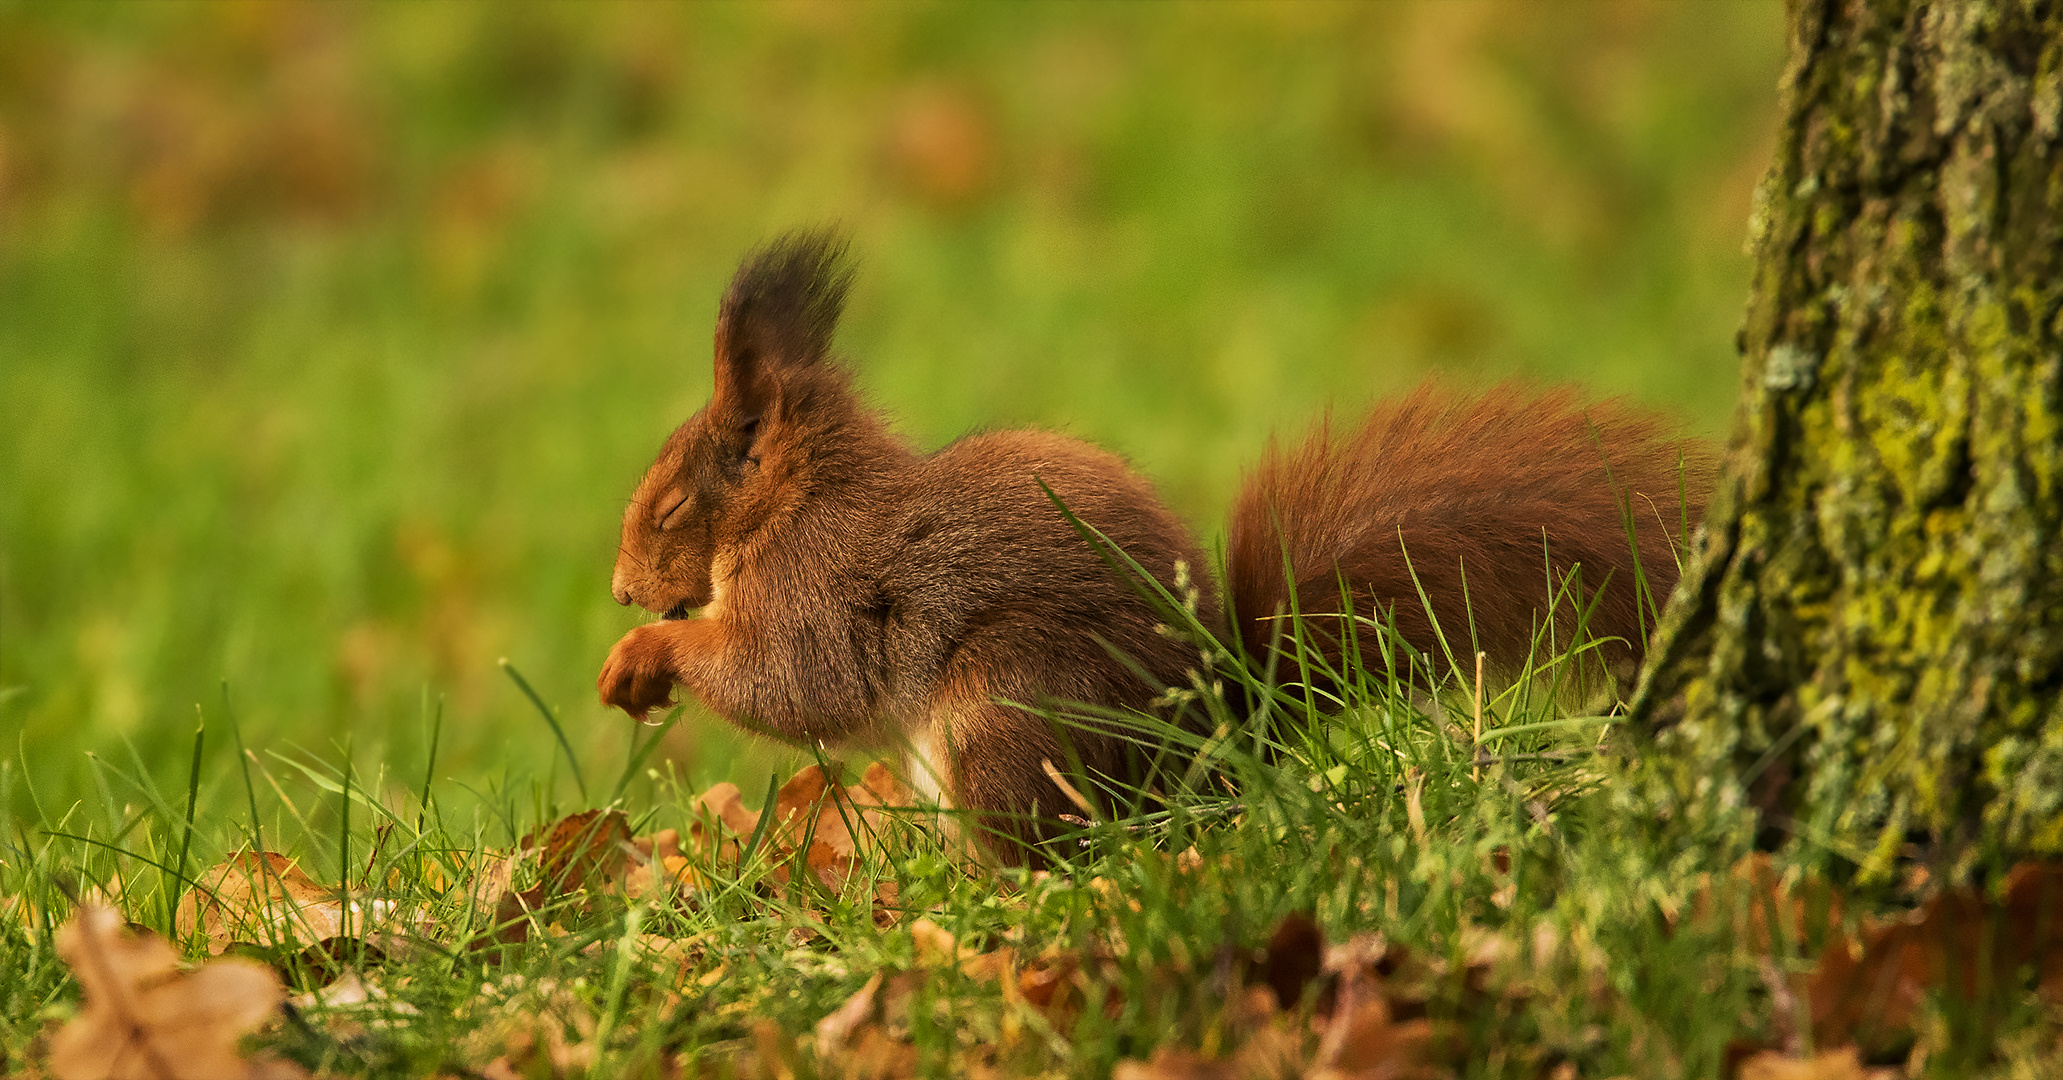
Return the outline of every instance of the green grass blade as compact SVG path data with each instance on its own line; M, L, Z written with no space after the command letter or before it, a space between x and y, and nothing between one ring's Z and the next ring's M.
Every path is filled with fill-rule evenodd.
M226 680L221 687L225 719L229 726L237 748L237 759L246 792L253 851L263 851L262 826L255 794L255 788L250 771L250 756L242 738L240 725L235 717Z
M174 931L173 922L182 889L187 878L205 742L205 720L197 703L196 707L197 721L188 777L186 804L177 867L167 915L166 934L170 939Z
M640 768L657 748L662 739L678 722L685 712L685 705L679 705L670 711L661 723L651 731L649 738L640 739L638 731L634 731L631 748L623 771L610 795L609 802L614 803L621 799Z
M584 776L576 755L561 725L555 715L529 683L507 658L502 658L498 663L535 707L550 728L572 771L583 802L588 799Z

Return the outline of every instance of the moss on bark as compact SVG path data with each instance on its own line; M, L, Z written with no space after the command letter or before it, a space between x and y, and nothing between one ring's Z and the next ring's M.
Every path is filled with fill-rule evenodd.
M2063 2L1793 2L1779 146L1749 227L1756 272L1741 338L1744 388L1723 478L1707 517L1704 543L1666 614L1634 712L1663 731L1655 761L1668 775L1677 814L1697 818L1753 806L1772 825L1883 877L1910 841L1924 839L1930 859L1956 877L2003 854L2063 851L2063 432Z

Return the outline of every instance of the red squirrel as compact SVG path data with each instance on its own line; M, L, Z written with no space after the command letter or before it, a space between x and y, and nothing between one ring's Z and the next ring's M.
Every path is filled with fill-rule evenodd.
M1472 645L1511 665L1526 658L1549 593L1543 551L1596 594L1588 632L1612 639L1621 666L1638 661L1645 643L1634 561L1658 604L1678 578L1667 527L1698 515L1708 465L1659 418L1616 402L1582 405L1566 390L1537 397L1506 386L1474 398L1427 386L1377 410L1342 436L1323 425L1298 448L1269 450L1233 505L1222 598L1192 532L1117 455L1063 435L1031 430L973 434L924 455L859 399L831 344L852 275L839 236L808 231L783 237L747 256L722 299L715 330L715 385L708 404L674 431L628 502L612 584L614 599L662 614L615 644L597 681L603 702L639 718L668 704L677 683L736 725L795 744L914 749L913 778L935 777L942 801L979 815L997 853L1010 862L1038 858L1009 841L1038 841L1048 820L1075 809L1053 766L1124 781L1138 779L1130 740L1092 727L1060 734L1024 705L1071 703L1145 711L1170 687L1188 687L1201 659L1196 645L1166 631L1163 617L1062 514L1061 504L1170 590L1193 589L1198 618L1263 664L1286 612L1340 618L1342 577L1351 586L1355 612L1393 617L1399 637L1429 658L1442 655L1427 604L1458 657ZM1275 652L1277 681L1317 680L1285 650ZM1372 670L1382 671L1379 634L1358 634Z

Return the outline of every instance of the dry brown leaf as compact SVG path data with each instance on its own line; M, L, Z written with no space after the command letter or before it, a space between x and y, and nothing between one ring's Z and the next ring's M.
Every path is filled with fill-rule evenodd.
M1854 1043L1871 1049L1895 1044L1910 1031L1929 991L1940 989L1972 1002L2009 987L2029 968L2038 979L2037 990L2053 999L2063 988L2063 863L2021 863L2009 872L2000 901L1967 887L1940 892L1917 910L1895 919L1866 921L1857 943L1836 941L1823 952L1805 982L1816 1046L1837 1046Z
M58 933L57 949L84 990L83 1009L52 1040L49 1060L52 1073L62 1080L225 1080L232 1078L306 1078L297 1066L270 1059L248 1061L237 1053L237 1041L272 1015L286 995L277 974L265 966L235 958L212 961L191 972L181 970L177 953L161 937L128 933L119 914L109 907L82 908Z
M305 948L344 934L347 922L353 931L364 933L367 912L363 904L347 904L337 891L314 882L291 858L277 853L244 850L205 872L180 899L174 925L183 934L204 933L210 954L221 955L233 942L248 941Z
M681 840L677 830L666 829L647 837L634 838L628 843L634 857L625 882L626 892L634 899L662 896L679 896L707 887L711 882L694 861L682 853Z
M478 904L492 896L493 929L473 942L475 948L494 942L517 943L527 939L533 915L585 891L620 887L634 895L647 895L670 884L664 859L631 865L632 856L643 853L630 835L627 815L617 810L589 810L562 818L525 836L511 855L492 857L469 890ZM512 888L518 870L533 861L539 866L537 884L522 890ZM644 850L657 853L664 849L659 835L644 841Z
M1244 1075L1233 1061L1207 1058L1188 1050L1160 1046L1148 1062L1122 1061L1113 1068L1110 1080L1240 1080Z
M1016 1001L1019 996L1018 981L1014 976L1016 965L1016 950L1011 947L1004 947L987 952L969 955L967 950L962 950L961 971L971 980L978 982L996 982L1002 987L1006 1001Z
M1423 1017L1397 1021L1385 992L1384 976L1401 961L1401 955L1379 934L1358 935L1327 951L1325 968L1339 973L1340 980L1334 1003L1308 1078L1317 1080L1407 1080L1446 1075L1435 1063L1447 1050L1432 1023Z
M820 1020L815 1030L815 1048L822 1075L847 1077L856 1080L897 1080L916 1076L917 1052L911 1036L910 1007L924 975L918 972L876 973L838 1009ZM762 1050L760 1061L770 1060Z
M819 1057L828 1060L843 1049L853 1032L876 1015L876 995L883 982L884 974L878 971L838 1008L820 1020L815 1029L816 1050Z
M1038 958L1020 973L1018 984L1018 996L1034 1008L1050 1012L1056 1010L1070 995L1079 967L1078 959L1070 953Z
M1388 1004L1378 992L1350 996L1345 992L1326 1028L1310 1079L1317 1080L1432 1078L1444 1075L1432 1062L1437 1055L1436 1032L1430 1020L1423 1018L1395 1022Z
M1803 944L1823 936L1830 927L1839 927L1844 912L1841 896L1825 881L1817 878L1799 879L1781 874L1768 853L1756 853L1740 860L1730 870L1724 896L1726 913L1730 916L1735 937L1758 955L1769 956L1779 952L1795 957ZM1697 899L1701 915L1711 910L1716 901L1712 885L1707 885Z
M175 926L181 933L203 935L211 955L220 955L240 942L255 946L275 963L300 969L304 976L325 983L357 965L376 963L410 947L410 938L389 931L392 909L387 901L349 899L338 890L319 884L288 857L277 853L245 850L207 870L181 898L175 913Z
M295 995L288 999L290 1005L323 1027L332 1038L349 1039L361 1037L370 1029L393 1029L407 1025L420 1010L408 1002L392 1000L383 987L367 984L358 972L350 971L317 990Z
M894 1038L880 1024L870 1024L860 1030L853 1046L844 1056L842 1074L852 1080L900 1080L917 1077L917 1049L911 1040Z
M461 1043L460 1053L475 1060L493 1053L497 1055L480 1069L484 1076L507 1080L538 1075L565 1076L588 1074L596 1058L597 1019L579 994L551 979L527 980L514 975L498 986L490 987L484 997L502 999L493 1007L500 1018L498 1024L476 1030Z
M1329 950L1318 927L1308 917L1292 916L1279 925L1265 949L1235 950L1218 961L1242 981L1228 988L1225 1036L1237 1048L1221 1059L1167 1046L1148 1061L1121 1062L1113 1075L1141 1080L1175 1080L1193 1077L1284 1077L1304 1074L1311 1038L1308 1013L1283 1010L1278 998L1301 1004L1311 983L1329 970L1363 982L1365 990L1352 1012L1333 1013L1319 995L1321 1026L1333 1036L1325 1076L1360 1080L1441 1076L1430 1061L1448 1048L1424 1019L1394 1021L1381 992L1381 975L1400 955L1378 936L1364 936ZM910 925L918 962L915 971L876 974L816 1027L816 1050L827 1076L901 1077L915 1064L914 1050L908 1042L910 1003L920 982L939 969L955 964L970 980L999 982L1007 1002L1043 1014L1051 1030L1068 1030L1085 1004L1100 997L1105 1014L1114 1018L1124 1009L1118 966L1109 952L1053 950L1019 968L1017 949L1007 946L983 952L961 945L954 935L921 917ZM1002 1042L983 1053L1008 1045L1016 1029L1006 1021ZM980 1061L963 1062L970 1075L981 1072ZM1187 968L1165 973L1171 983L1186 974Z
M1182 1049L1159 1047L1149 1062L1121 1062L1113 1072L1113 1080L1128 1077L1138 1080L1211 1080L1215 1078L1277 1078L1303 1076L1307 1067L1308 1027L1296 1014L1284 1013L1277 1005L1276 992L1267 985L1254 985L1238 991L1227 1005L1228 1036L1238 1039L1238 1047L1225 1059L1213 1058Z
M1888 1080L1900 1074L1893 1069L1870 1069L1863 1066L1858 1051L1852 1046L1817 1054L1811 1059L1792 1058L1765 1051L1743 1061L1737 1074L1738 1080Z
M525 836L511 854L488 853L467 891L482 914L493 916L495 931L475 942L476 946L493 941L516 942L527 938L529 915L585 890L619 887L633 900L683 896L707 886L710 881L695 859L684 853L679 831L668 829L643 837L632 837L623 812L594 810L567 816ZM537 883L521 891L512 887L520 872L534 864ZM700 823L693 827L698 838L702 832Z
M692 846L709 857L739 858L743 841L762 831L761 818L767 812L774 818L765 825L761 848L773 855L768 875L776 886L788 885L790 861L799 851L803 865L829 890L841 890L892 819L891 810L912 806L914 796L878 761L867 768L860 783L840 788L824 768L815 764L803 768L778 789L773 806L758 813L746 807L736 786L725 782L712 787L696 799L697 817L690 827ZM877 888L877 904L894 904L892 882Z
M910 931L919 965L934 967L945 967L971 960L978 955L977 949L958 947L955 935L939 927L927 918L919 918L911 924Z
M622 879L631 840L627 815L618 810L591 810L561 818L547 829L528 835L518 849L534 847L540 851L543 873L541 884L553 896Z
M510 891L519 859L516 855L489 851L482 853L481 861L468 884L467 892L477 912L483 915L491 915L496 912L502 896Z
M696 807L740 836L749 836L756 829L759 814L744 807L741 790L734 783L722 782L713 786L696 799Z
M1324 967L1326 944L1322 931L1310 916L1292 913L1279 924L1259 958L1259 975L1274 993L1279 1006L1284 1009L1294 1008L1307 986L1320 974Z

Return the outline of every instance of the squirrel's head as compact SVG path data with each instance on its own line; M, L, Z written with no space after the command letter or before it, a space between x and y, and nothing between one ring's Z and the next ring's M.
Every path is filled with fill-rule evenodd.
M830 343L850 280L843 241L831 232L806 232L783 237L747 257L725 294L716 324L714 389L709 403L675 430L641 481L626 510L611 590L615 598L676 619L713 602L741 543L807 492L829 427L836 427L852 409L846 374L829 358Z

